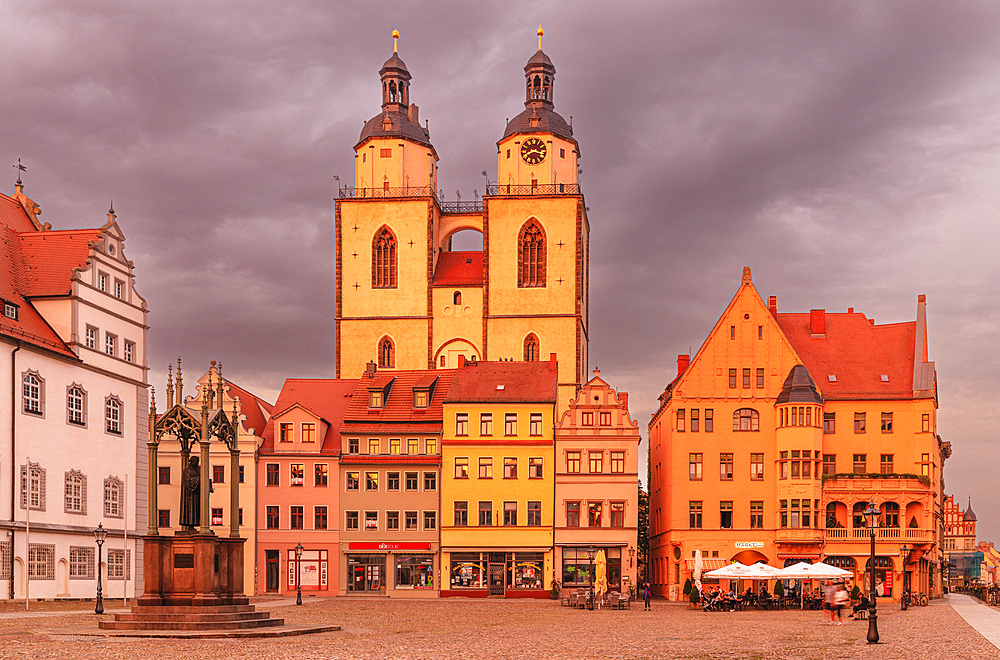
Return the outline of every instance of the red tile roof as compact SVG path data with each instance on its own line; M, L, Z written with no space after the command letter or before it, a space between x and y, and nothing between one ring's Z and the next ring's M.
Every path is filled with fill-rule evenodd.
M810 326L810 313L801 313L778 313L777 322L801 359L826 399L879 398L909 397L913 395L914 347L916 336L916 321L899 323L876 325L861 312L825 313L825 335L813 336ZM829 380L830 375L836 376L836 383ZM883 381L882 375L888 376L888 381Z
M455 376L455 370L447 369L432 370L387 370L377 373L374 378L362 378L358 380L352 401L345 417L342 432L347 433L378 433L382 432L413 433L440 433L442 429L443 413L442 404ZM369 388L383 386L391 379L389 393L381 409L369 409ZM433 379L432 390L428 408L414 409L413 388L430 386Z
M75 270L86 267L91 250L91 244L99 241L102 233L100 229L30 232L20 232L22 269L19 275L22 293L27 296L67 296L71 290L71 280Z
M557 372L554 362L523 362L509 361L492 362L480 361L478 362L466 362L464 366L458 369L446 402L512 402L556 402Z
M483 251L457 251L455 252L444 252L439 255L432 281L432 286L483 287Z
M37 229L20 203L15 199L0 192L0 224L10 227L16 231L34 231Z
M339 430L341 423L351 401L352 394L358 381L354 379L287 379L272 410L276 411L267 422L263 432L260 453L274 454L274 418L297 404L319 416L330 425L323 440L320 454L338 455L340 448Z
M239 398L241 411L246 417L244 424L246 429L254 428L258 436L262 434L273 408L271 404L226 379L230 395Z

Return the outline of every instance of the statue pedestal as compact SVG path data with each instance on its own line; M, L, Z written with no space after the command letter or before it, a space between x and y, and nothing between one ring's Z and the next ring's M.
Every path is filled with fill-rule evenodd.
M143 536L145 590L139 601L139 605L154 606L203 606L245 604L249 602L243 591L243 556L245 539L220 537L200 534L180 534L172 536Z

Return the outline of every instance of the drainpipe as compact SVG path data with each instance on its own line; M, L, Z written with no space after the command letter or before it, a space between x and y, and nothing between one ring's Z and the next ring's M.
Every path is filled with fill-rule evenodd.
M17 339L15 348L11 352L11 400L10 404L11 424L10 423L12 450L11 477L10 496L11 494L10 515L11 524L10 535L11 548L9 569L10 573L9 586L9 599L13 602L15 589L14 578L14 523L16 507L15 503L16 487L16 435L15 431L16 411L16 353L21 349L21 342Z

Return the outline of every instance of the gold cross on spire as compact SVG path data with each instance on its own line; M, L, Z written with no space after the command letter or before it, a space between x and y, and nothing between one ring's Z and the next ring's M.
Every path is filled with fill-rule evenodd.
M392 36L394 40L394 53L398 53L398 41L399 35L400 37L399 31L394 29L392 33Z
M544 32L540 24L536 32L536 33L538 37L538 50L541 51L542 49L542 38L544 34Z

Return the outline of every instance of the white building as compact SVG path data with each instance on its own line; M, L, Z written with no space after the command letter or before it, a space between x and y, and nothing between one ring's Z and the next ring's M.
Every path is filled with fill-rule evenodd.
M0 396L0 558L0 596L7 598L93 598L96 590L96 546L93 531L101 522L110 532L103 547L104 596L114 598L141 593L141 542L137 542L146 525L146 450L148 409L146 351L146 301L134 290L133 265L123 254L124 237L111 210L100 228L57 231L39 221L40 208L25 195L19 179L13 197L0 194Z

